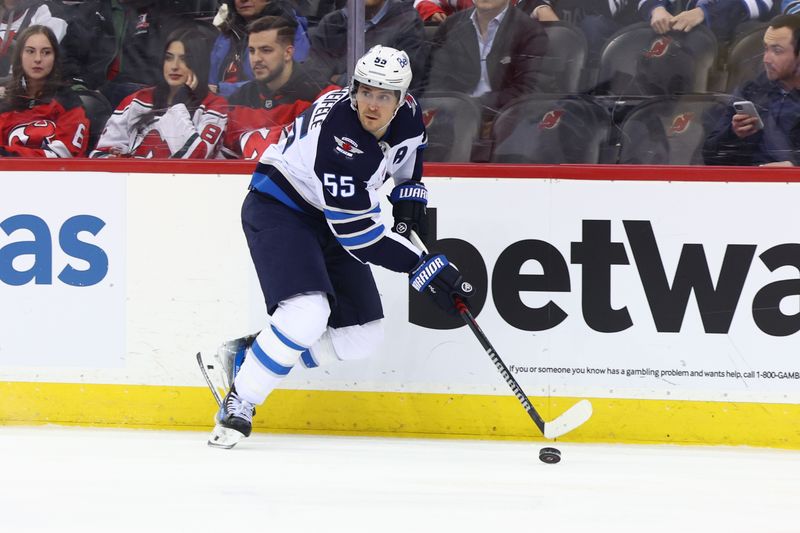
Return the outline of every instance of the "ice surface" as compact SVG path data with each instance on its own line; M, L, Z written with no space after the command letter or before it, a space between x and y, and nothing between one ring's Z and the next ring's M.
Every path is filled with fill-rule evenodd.
M0 427L0 531L7 532L258 532L486 532L521 531L551 533L568 532L795 533L800 531L800 452L743 448L568 444L557 443L564 460L551 466L537 460L542 443L269 435L254 435L230 451L206 447L207 433L43 427Z

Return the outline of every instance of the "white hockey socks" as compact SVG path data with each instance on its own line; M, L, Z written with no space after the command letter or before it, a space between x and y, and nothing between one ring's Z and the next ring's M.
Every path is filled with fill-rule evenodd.
M301 361L308 369L326 365L332 362L364 359L371 356L383 342L384 332L382 320L378 320L362 325L357 325L338 328L328 328L311 348L302 354Z
M263 403L266 398L290 371L311 345L315 343L325 330L330 310L326 295L322 293L311 293L297 296L280 303L272 317L271 324L262 330L248 350L243 364L235 378L234 382L237 393L241 398L255 405Z

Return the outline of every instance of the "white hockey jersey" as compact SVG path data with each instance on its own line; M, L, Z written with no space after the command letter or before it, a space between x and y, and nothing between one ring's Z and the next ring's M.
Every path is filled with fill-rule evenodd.
M153 112L153 88L147 88L128 96L111 115L90 157L113 157L203 159L221 158L220 151L222 135L227 123L228 104L224 98L209 93L192 115L184 103L171 105L165 112L144 124L142 118Z
M419 181L422 175L422 153L427 141L421 108L412 96L407 97L381 139L377 139L363 128L351 104L348 88L324 94L286 129L284 137L279 143L269 147L262 156L251 181L251 188L272 196L294 209L315 216L324 217L333 233L344 249L361 261L376 264L398 272L409 272L419 260L420 252L404 238L392 233L382 221L379 189L390 176L398 185L412 179Z

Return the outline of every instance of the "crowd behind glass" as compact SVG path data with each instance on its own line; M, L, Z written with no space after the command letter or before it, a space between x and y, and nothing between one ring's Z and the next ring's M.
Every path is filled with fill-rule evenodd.
M439 0L365 0L365 50L378 43L407 51L414 71L411 93L420 102L429 137L426 161L520 163L746 165L789 166L800 163L796 147L800 146L800 2L792 0ZM347 85L347 0L0 0L0 155L7 157L258 158L268 144L278 142L286 127L321 94Z

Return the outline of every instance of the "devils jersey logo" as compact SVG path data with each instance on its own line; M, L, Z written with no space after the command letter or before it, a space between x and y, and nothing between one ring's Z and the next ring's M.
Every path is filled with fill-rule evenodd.
M423 123L426 128L431 126L438 112L438 109L430 109L423 111L422 116Z
M255 160L259 159L268 146L276 143L280 140L281 132L281 128L261 128L242 135L241 140L242 155L246 159Z
M678 135L684 133L688 129L692 122L694 118L694 113L690 112L686 112L675 116L669 129L668 135L673 136Z
M56 126L53 121L41 119L14 127L9 134L8 143L9 146L15 145L33 148L41 148L52 142L56 136Z
M644 53L644 57L649 59L662 57L668 50L673 39L667 36L662 36L657 39L651 43L651 48Z
M138 158L170 158L172 155L166 142L157 130L153 129L144 136L134 150L131 155Z
M548 112L543 116L538 126L540 130L546 130L552 129L558 126L562 117L565 112L563 109L556 109Z

